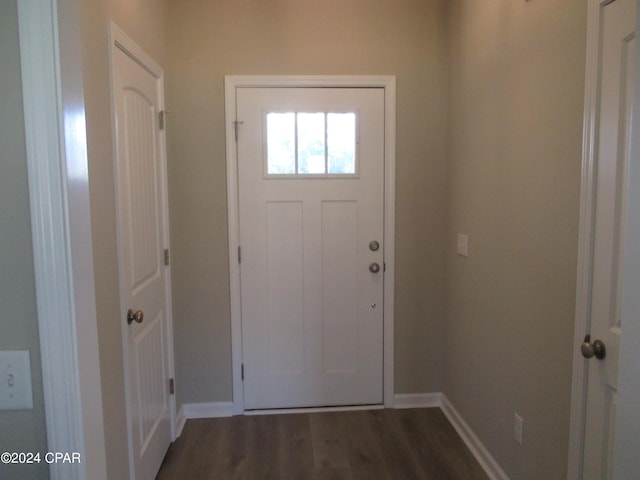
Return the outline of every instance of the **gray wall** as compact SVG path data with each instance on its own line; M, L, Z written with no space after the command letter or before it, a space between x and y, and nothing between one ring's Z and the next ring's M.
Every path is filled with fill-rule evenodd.
M41 371L31 236L26 154L25 145L16 0L1 0L0 5L0 101L0 350L29 350L30 355L34 408L30 410L0 411L0 452L39 452L43 455L47 451L46 432ZM49 479L46 463L27 465L7 465L0 463L0 476L3 480L36 479Z
M450 1L451 99L450 105L448 211L450 225L447 239L448 293L444 392L512 479L565 479L566 475L576 274L587 2L583 0L546 1L454 0ZM524 443L520 447L512 438L514 411L524 417ZM469 258L458 257L455 252L455 233L469 234Z
M169 172L175 343L176 351L178 404L232 400L230 323L223 76L233 74L397 74L397 120L396 281L396 392L434 392L442 388L444 290L445 176L446 108L446 66L444 2L437 0L373 0L281 1L194 0L170 3L168 108L171 112L168 129L170 143Z

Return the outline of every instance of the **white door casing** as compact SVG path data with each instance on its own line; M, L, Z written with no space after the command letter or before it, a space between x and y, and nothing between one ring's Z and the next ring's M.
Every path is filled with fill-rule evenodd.
M385 406L393 406L393 287L394 265L393 257L394 247L394 199L395 169L394 157L395 141L395 79L391 77L270 77L231 76L226 79L227 158L229 230L230 277L231 285L232 339L234 413L242 413L245 409L245 402L242 378L242 335L240 289L240 265L236 260L238 253L240 228L238 184L238 155L234 129L234 121L238 120L236 108L236 97L240 88L278 87L336 87L355 88L359 87L380 88L384 90L384 230L381 245L384 245L384 258L386 262L386 270L383 280L383 342L384 357L383 362L383 399ZM239 134L242 135L242 129L246 125L241 125Z
M636 47L635 60L634 94L632 115L635 119L632 126L628 185L629 183L626 225L625 249L623 263L623 283L624 287L621 304L621 321L625 332L620 341L618 405L615 432L613 480L624 480L636 477L640 469L640 437L638 433L640 429L640 377L638 371L640 364L640 300L638 293L640 286L640 124L637 120L640 115L640 50ZM640 24L640 2L637 2L636 23L636 33Z
M74 1L18 0L22 84L34 259L48 450L52 452L77 452L81 454L82 464L58 462L49 465L50 480L107 480L107 473L97 319L95 301L86 134L84 118L84 99L80 44L80 25L78 7Z
M289 408L352 405L378 405L382 403L382 334L384 245L383 241L384 90L380 88L244 88L237 91L237 114L240 125L238 141L240 241L242 246L241 281L244 382L245 409ZM355 172L326 175L307 173L285 175L266 172L268 117L283 116L282 112L299 112L297 129L292 122L286 131L294 135L296 130L301 145L305 138L304 117L321 121L311 131L318 134L326 121L326 145L330 152L333 141L351 129L344 124L332 134L332 126L337 117L355 118L356 138L351 138L352 146L357 145ZM308 153L319 169L326 155L319 155L319 138ZM374 250L368 248L371 241L379 241L380 247ZM308 167L301 152L300 166L303 170ZM379 272L370 272L371 264L380 266ZM294 113L284 113L285 118L294 120Z
M586 334L590 334L590 343L602 340L606 349L606 358L585 360L581 357L575 357L572 422L569 473L569 478L597 479L611 477L613 468L619 346L622 329L620 311L627 196L631 114L633 90L636 0L616 0L612 2L594 2L590 5L589 56L585 126L585 151L581 221L580 254L576 327L576 343L581 342Z
M163 109L162 70L121 31L114 24L112 50L112 76L116 139L116 178L118 209L118 241L122 324L131 476L137 480L151 480L155 477L174 434L174 405L169 390L169 379L172 375L171 318L169 272L164 253L168 243L164 135L160 123L160 113ZM140 315L127 319L127 311Z

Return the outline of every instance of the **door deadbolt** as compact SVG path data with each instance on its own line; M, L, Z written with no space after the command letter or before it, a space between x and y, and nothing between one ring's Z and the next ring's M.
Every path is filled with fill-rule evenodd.
M371 241L369 244L369 249L374 252L379 250L380 246L379 242L377 241Z
M591 339L589 334L587 334L581 346L581 352L584 358L589 359L595 356L598 359L604 359L606 355L606 351L605 344L600 340L596 340L591 344Z
M134 321L138 323L142 323L144 318L144 314L143 311L139 310L134 313L132 309L129 309L127 313L127 322L130 326Z

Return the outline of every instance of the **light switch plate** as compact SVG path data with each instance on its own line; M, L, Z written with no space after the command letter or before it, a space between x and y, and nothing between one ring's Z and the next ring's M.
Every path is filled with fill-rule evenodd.
M468 256L468 235L464 234L458 234L457 237L457 254L461 256Z
M33 404L30 361L29 351L0 351L0 410L10 410L33 409Z

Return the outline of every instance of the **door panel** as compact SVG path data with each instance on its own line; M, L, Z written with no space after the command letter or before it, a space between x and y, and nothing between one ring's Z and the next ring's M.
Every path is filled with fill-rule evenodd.
M269 371L273 374L301 374L304 368L304 341L303 238L302 202L267 202L267 270L268 274L267 285L270 352Z
M155 431L160 423L167 408L166 393L166 373L163 368L158 368L156 364L158 359L162 358L165 347L164 342L164 333L162 312L154 318L144 320L150 322L133 338L134 350L136 357L134 361L136 381L139 386L139 409L137 410L139 417L136 422L140 428L140 450L142 455L153 438Z
M124 176L127 183L124 187L129 197L130 203L128 210L128 224L126 230L129 234L127 240L130 247L128 261L130 268L130 282L132 294L139 290L144 289L147 284L157 279L160 273L157 260L159 257L158 214L155 210L157 194L154 183L147 180L157 178L155 167L156 152L155 145L155 103L140 91L126 87L122 92L124 102L123 129L123 148L127 151L127 160L136 159L128 162L123 166L127 170Z
M616 0L602 7L602 20L600 24L601 53L599 69L600 74L597 135L595 218L590 333L592 341L602 340L606 347L606 356L603 360L591 359L588 364L588 377L584 464L584 480L611 478L615 418L617 397L618 356L620 336L622 331L620 317L621 283L621 263L623 256L625 227L629 149L633 84L635 36L635 0Z
M323 367L325 373L357 373L357 351L351 347L357 344L358 293L357 270L357 201L323 201L321 205L322 209L322 283Z
M120 273L123 331L125 347L128 404L131 440L130 446L135 480L154 479L171 440L170 409L168 381L167 309L163 237L164 227L160 143L158 116L161 88L160 81L118 47L113 48L113 82L117 132L117 182ZM127 309L143 312L142 321L127 322Z
M367 247L373 239L383 244L384 89L365 88L238 88L237 93L237 118L241 125L238 139L239 221L242 250L241 276L242 328L245 409L250 409L382 403L382 356L383 268L376 274L369 270L370 263L384 264L384 247L374 252ZM275 123L284 128L269 136Z

